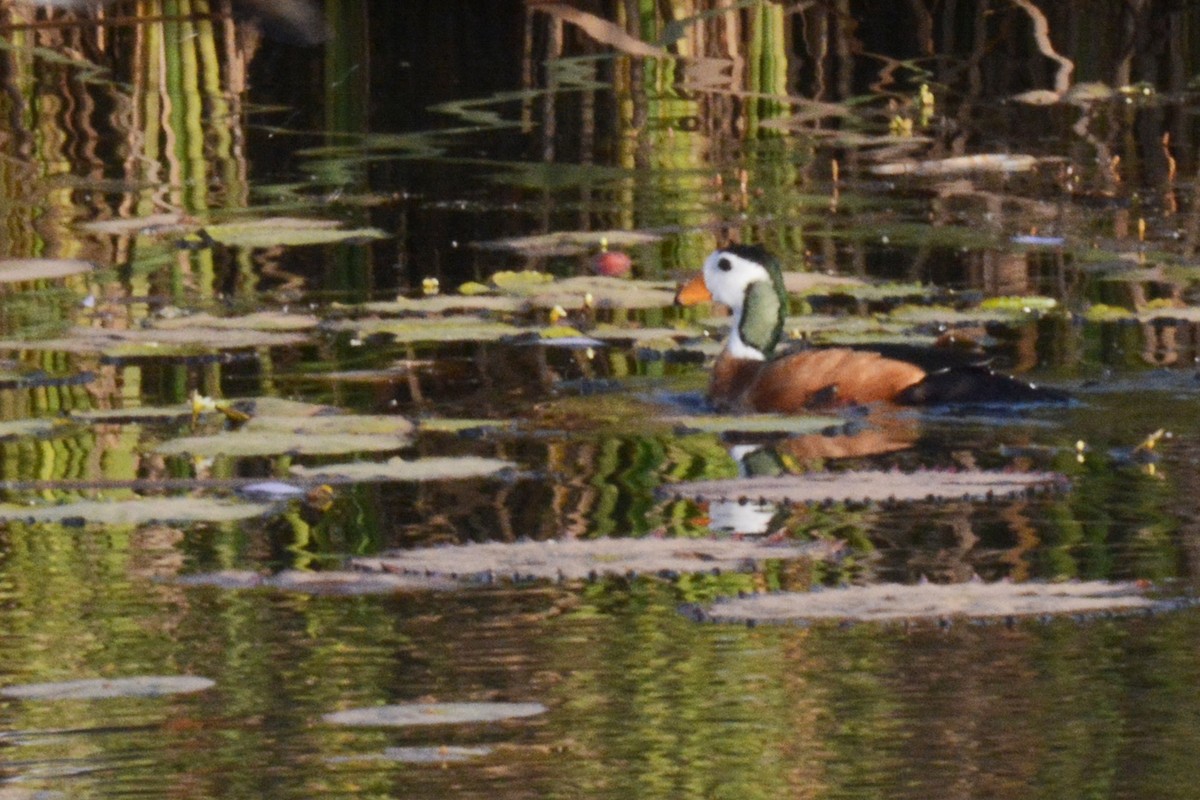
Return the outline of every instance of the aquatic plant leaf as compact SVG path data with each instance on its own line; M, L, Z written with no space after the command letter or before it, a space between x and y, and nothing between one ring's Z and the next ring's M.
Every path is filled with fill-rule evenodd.
M1034 472L1026 473L970 470L954 471L921 470L914 472L882 471L855 471L697 481L666 485L660 490L671 495L705 501L746 498L772 502L813 503L832 501L863 502L982 499L992 496L1007 496L1034 490L1062 487L1065 479L1056 473Z
M228 590L266 589L318 596L345 596L391 594L404 591L441 591L461 589L461 584L444 578L420 575L398 575L376 572L346 571L328 571L312 572L297 570L286 570L272 576L246 570L224 570L210 573L199 573L177 576L171 581L178 585L194 587L210 587Z
M503 338L521 333L527 330L508 323L465 316L452 316L441 318L346 320L333 323L329 327L334 330L349 330L357 332L361 336L387 334L399 342L497 341Z
M892 321L920 325L960 325L1010 321L1035 313L1032 309L1028 312L1009 309L982 309L978 308L961 310L937 305L906 305L899 306L888 313L887 318Z
M702 612L704 618L715 621L736 622L780 622L826 620L884 621L897 620L937 621L958 618L1000 618L1105 612L1152 608L1154 603L1137 583L1092 581L1064 583L992 583L974 582L946 585L925 584L913 585L888 584L834 589L803 593L791 592L756 595L718 602Z
M826 416L754 414L752 415L701 415L666 417L663 421L689 431L715 433L735 432L740 433L818 433L844 424L844 420L836 417Z
M17 340L0 340L0 350L21 350L54 351L81 354L100 354L116 357L177 356L227 350L295 345L306 342L307 338L300 334L284 332L192 328L175 330L93 328L76 326L68 330L66 335L58 338Z
M1091 322L1110 322L1134 319L1136 315L1131 311L1122 307L1100 303L1091 305L1087 308L1084 314L1085 319Z
M603 242L612 247L629 247L658 241L662 236L646 232L619 230L602 231L571 231L489 240L472 243L473 247L488 250L506 250L529 256L561 256L582 254L600 248Z
M567 310L579 310L587 307L633 309L664 308L674 305L675 287L672 282L633 280L602 276L579 276L564 279L529 291L529 303L536 307L546 309L560 306Z
M378 239L387 238L387 233L375 228L343 229L339 221L305 218L276 217L263 219L227 223L208 226L203 230L213 239L225 245L252 248L260 247L291 246L326 244L355 240Z
M314 479L359 481L367 482L449 480L491 476L506 469L515 469L515 464L504 460L482 457L464 456L460 457L431 457L412 460L393 458L383 462L355 462L308 468L296 465L291 468L292 473L299 477Z
M39 436L70 428L70 424L60 420L40 418L36 419L28 419L0 421L0 439Z
M555 279L553 275L532 270L523 270L521 271L500 271L493 274L491 280L498 289L508 293L522 295L536 291L546 284L553 283Z
M137 525L154 522L233 522L261 516L272 510L272 506L202 497L142 497L130 500L84 500L49 506L25 506L8 503L0 504L0 520L25 521L40 523L84 522L88 524L123 525Z
M294 331L310 330L318 325L320 320L316 316L305 314L296 314L280 311L262 311L249 314L221 317L205 313L190 314L169 318L157 318L149 321L148 327L158 330L215 330Z
M275 416L256 414L237 432L281 433L304 437L315 436L364 435L404 437L415 429L414 424L406 418L396 415L329 414L304 416L292 415Z
M637 539L550 540L546 541L477 543L394 551L379 557L353 559L353 566L358 569L396 574L436 574L466 580L476 580L509 576L520 579L575 580L602 574L609 575L706 572L714 570L743 571L768 559L825 558L833 552L833 546L825 543L768 544L758 540L708 539L672 539L652 537Z
M0 283L11 283L55 279L93 271L95 267L91 262L71 259L29 258L27 259L0 259Z
M89 679L5 686L0 689L0 696L14 699L48 701L135 698L152 698L203 691L216 685L215 681L204 677L182 675L178 676L143 676L108 679Z
M414 298L399 297L391 301L370 302L354 307L370 314L395 315L408 313L439 314L449 311L483 311L516 312L526 307L526 303L517 297L482 294L453 294Z
M1016 172L1029 171L1037 165L1037 158L1031 155L1011 154L980 154L922 161L900 161L872 166L870 171L878 175L946 176L976 172Z
M534 702L517 703L505 702L459 702L455 703L412 703L352 709L324 714L322 718L325 722L337 725L383 727L399 727L452 724L488 723L540 715L548 710L544 705Z
M439 746L401 746L385 748L382 752L328 758L329 763L385 762L415 764L440 764L460 762L489 755L494 751L490 746L468 746L443 745Z
M403 433L389 433L309 432L297 433L281 425L275 428L256 417L242 429L205 436L189 436L163 442L154 448L154 452L166 456L188 455L199 457L250 457L288 454L303 455L332 455L395 451L408 445L410 439ZM248 429L255 422L260 423L259 429ZM297 430L304 431L302 425Z
M457 433L485 429L505 429L515 426L515 421L475 418L420 418L417 423L420 430L424 432Z
M195 230L199 224L194 218L178 213L163 213L138 217L105 219L86 222L79 226L82 230L93 233L112 235L155 235L169 233L178 233Z
M1188 322L1195 322L1200 321L1200 307L1194 306L1160 306L1141 309L1136 313L1136 318L1141 321L1166 320L1174 320Z
M1054 298L1042 296L1001 296L987 298L980 302L979 308L984 311L998 310L1018 314L1049 311L1057 308L1058 304Z

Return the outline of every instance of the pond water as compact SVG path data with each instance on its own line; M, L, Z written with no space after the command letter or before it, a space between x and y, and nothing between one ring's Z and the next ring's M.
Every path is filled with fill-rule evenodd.
M1193 607L1200 562L1200 392L1197 11L1173 4L1063 3L1045 15L1030 3L705 2L594 4L328 2L322 27L289 1L263 33L203 0L152 0L81 12L0 8L0 193L0 799L75 797L1192 797L1200 720L1200 612ZM788 274L790 343L919 348L950 359L957 344L998 370L1071 393L1068 404L819 410L793 418L715 416L704 401L709 366L729 323L719 307L675 308L673 288L728 242L765 244ZM1149 605L1021 613L991 607L977 621L942 605L885 622L848 603L827 620L716 622L723 599L893 584L896 603L929 582L971 589L1009 580L1019 596L1076 581L1101 582ZM783 477L786 503L761 501L762 481ZM387 714L350 723L339 711Z

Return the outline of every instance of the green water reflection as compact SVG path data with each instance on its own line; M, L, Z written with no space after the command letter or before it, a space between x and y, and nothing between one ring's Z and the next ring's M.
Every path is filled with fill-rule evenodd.
M886 581L1137 579L1173 595L1195 591L1198 353L1194 57L1200 11L1177 4L1065 3L1039 13L1027 3L887 4L886 12L839 3L605 3L586 13L563 4L326 2L330 42L310 50L263 38L207 0L143 0L81 17L14 4L0 8L0 258L87 260L95 268L57 277L0 279L0 686L95 677L198 674L216 686L193 696L48 701L0 699L0 798L15 797L1021 797L1192 797L1200 699L1197 611L985 625L754 627L698 623L679 607L743 593ZM563 310L584 335L615 327L629 336L567 350L537 338L558 312L491 289L505 311L464 312L472 323L513 325L525 338L442 342L434 316L362 305L487 281L503 269L585 276L604 247L629 253L635 278L677 281L726 241L764 242L795 272L847 281L794 295L788 334L815 342L931 344L948 331L980 349L996 368L1070 389L1076 402L1056 408L852 412L833 430L809 437L697 432L678 421L701 410L706 361L727 320L707 310L607 307L602 296ZM372 454L305 455L290 447L257 457L166 455L163 443L245 424L189 410L201 399L291 398L313 413L399 414L417 423L386 456L496 458L514 468L467 480L335 482L328 506L305 496L245 522L34 523L11 508L191 495L236 501L245 483ZM767 562L748 572L610 576L572 583L512 582L361 597L188 586L179 577L233 571L333 570L352 556L433 544L610 538L698 539L731 532L839 545L828 562ZM1065 477L1058 492L979 501L773 506L676 498L672 483L752 473L895 469L1054 471ZM506 722L388 729L338 727L321 719L329 711L412 701L539 701L546 713ZM406 763L389 747L490 747L463 762ZM354 329L377 316L427 328L412 341ZM217 237L223 223L259 223L255 245ZM1018 92L1090 92L1026 103ZM1027 153L1033 169L1002 166Z

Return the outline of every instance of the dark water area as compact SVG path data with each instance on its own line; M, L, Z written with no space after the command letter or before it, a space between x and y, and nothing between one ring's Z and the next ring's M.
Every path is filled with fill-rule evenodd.
M167 0L68 10L0 5L0 800L69 797L1191 797L1200 707L1197 494L1200 478L1196 36L1200 11L1179 3L656 3L208 2ZM677 307L674 292L717 246L760 242L780 258L788 292L783 346L876 348L920 358L926 370L970 361L1070 395L1068 403L813 408L794 415L716 414L704 392L731 318L717 306ZM830 617L720 616L736 601L782 597L841 601ZM1069 609L1031 600L1087 585L1103 599ZM1008 604L969 609L974 592L998 587Z

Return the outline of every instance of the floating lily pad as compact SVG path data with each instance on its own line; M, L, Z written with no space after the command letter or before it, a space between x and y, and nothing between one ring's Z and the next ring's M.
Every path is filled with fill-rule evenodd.
M1030 171L1037 165L1037 158L1029 155L1011 154L979 154L981 155L960 156L923 161L900 161L872 166L871 170L874 174L883 175L945 176L978 172L997 172L1004 173Z
M461 702L457 703L412 703L353 709L325 714L323 720L331 724L352 726L395 727L454 724L489 723L539 715L549 710L543 705L535 702L517 703L495 702Z
M397 574L436 574L471 580L485 579L496 576L510 576L521 579L574 580L605 574L609 575L704 572L713 570L744 571L755 563L771 559L824 558L831 554L832 546L826 543L770 544L755 540L707 539L666 539L662 538L618 539L605 538L589 540L556 540L536 542L497 542L421 548L393 552L380 557L354 559L353 564L359 569Z
M504 322L484 320L476 317L464 316L453 316L441 318L346 320L333 323L329 327L334 330L348 330L357 332L361 336L388 334L400 342L494 341L521 333L524 329Z
M689 431L716 433L734 432L743 433L818 433L845 424L843 419L827 416L754 414L756 415L702 415L667 417L663 421Z
M387 238L387 234L376 228L342 229L339 221L302 218L276 217L264 219L229 223L207 226L204 231L213 239L225 245L253 248L258 247L291 246L327 244L355 240Z
M293 465L292 474L311 479L362 481L417 481L462 479L488 476L516 466L511 462L492 458L466 456L462 457L434 457L411 460L393 458L383 462L356 462L309 468Z
M193 412L191 405L180 404L166 407L144 406L127 408L105 409L73 410L69 411L71 419L93 422L110 422L167 421L186 418L191 416Z
M1059 306L1056 299L1043 296L1003 296L986 298L980 303L979 308L985 311L996 310L1019 314L1027 314L1033 312L1041 312L1053 310Z
M401 297L391 301L370 302L356 307L367 313L386 315L392 315L408 313L439 314L449 311L484 311L517 312L526 306L525 301L517 297L480 294L467 295L463 294L449 294L417 298L407 298Z
M613 247L627 247L651 243L660 239L659 235L645 232L618 230L603 231L573 231L498 239L472 243L473 247L488 250L506 250L530 256L577 255L599 248L604 242Z
M150 321L149 327L159 330L198 329L274 331L300 331L315 328L320 321L314 316L305 314L295 314L279 311L264 311L244 315L223 317L202 313L187 315L171 318L161 318Z
M93 271L96 267L90 262L81 260L63 259L46 259L30 258L28 259L0 259L0 283L11 283L55 279Z
M279 415L255 415L236 433L255 432L272 432L303 436L368 435L402 437L412 432L416 426L406 418L395 415L330 414L315 416Z
M466 431L485 429L505 429L513 426L515 422L502 420L471 418L421 418L417 423L420 430L424 432L459 433Z
M915 472L855 471L684 482L665 486L662 490L676 496L694 498L701 501L746 498L771 502L812 503L831 501L859 502L982 499L993 496L1008 496L1028 491L1061 487L1066 479L1054 473L1038 472L941 471L924 470Z
M200 457L247 457L286 454L309 455L327 455L394 451L408 445L409 439L404 433L390 433L308 432L298 433L290 431L282 424L256 418L242 429L205 436L189 436L163 442L153 450L160 455L188 455ZM255 424L258 429L251 429L251 424ZM297 430L304 430L304 426L298 426Z
M1136 583L1094 581L1073 583L991 583L975 582L947 585L922 584L912 585L887 584L801 593L789 592L757 595L718 602L702 613L705 618L717 621L787 622L791 621L834 620L880 621L889 620L937 620L959 618L999 618L1088 613L1152 608L1155 604Z
M579 310L589 305L600 308L641 309L670 307L674 304L675 286L671 282L630 280L601 276L581 276L568 278L527 290L529 302L536 307L546 309L560 306L567 310Z
M135 698L151 698L204 691L216 685L213 680L197 676L139 676L126 678L108 679L88 679L58 682L6 686L0 689L0 696L16 699L45 701Z
M165 213L139 217L98 220L84 223L79 227L87 232L112 235L175 233L194 229L198 226L195 220L185 215L177 213Z
M40 418L42 419L28 419L4 421L0 421L0 439L46 435L70 427L68 423L58 420Z
M0 350L21 350L54 351L82 354L101 354L119 357L156 356L168 357L237 349L294 345L306 342L306 337L294 333L259 331L192 328L178 330L120 329L73 327L61 338L18 340L0 340Z
M493 752L492 748L485 746L463 746L444 745L440 746L414 746L390 747L378 753L329 758L329 763L357 763L365 761L416 764L440 764L461 762L489 755Z
M232 522L261 516L271 510L271 506L201 497L146 497L130 500L85 500L50 506L23 506L12 504L0 504L0 520L27 521L38 523L85 522L89 524L138 525L153 522Z
M245 570L224 570L219 572L190 574L176 577L172 582L185 586L218 588L228 590L268 589L320 596L347 596L389 594L404 591L428 591L461 589L461 584L445 578L420 575L399 575L381 572L341 571L308 572L297 570L286 570L272 576Z

